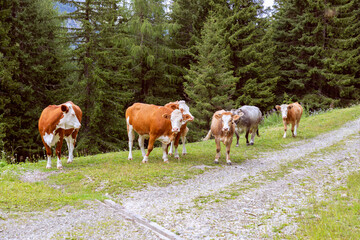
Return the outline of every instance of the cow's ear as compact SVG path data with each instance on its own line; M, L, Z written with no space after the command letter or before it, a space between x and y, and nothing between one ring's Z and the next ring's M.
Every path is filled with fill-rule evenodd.
M189 121L193 121L192 117L188 114L184 114L186 115L183 115L183 121L187 121L185 122Z
M234 115L233 116L233 121L235 121L239 119L240 117L240 116L236 114Z
M278 110L282 109L281 108L279 105L277 105L274 107Z
M217 119L221 119L222 118L222 114L218 113L220 114L216 114L215 116Z
M164 118L170 120L171 118L171 114L166 113L161 116Z
M294 105L288 105L288 109L291 109L293 106Z
M174 109L172 110L178 109L178 105L175 103L171 103L171 104L167 106L172 109Z
M61 105L61 111L67 113L69 109L68 110L68 106L64 105Z

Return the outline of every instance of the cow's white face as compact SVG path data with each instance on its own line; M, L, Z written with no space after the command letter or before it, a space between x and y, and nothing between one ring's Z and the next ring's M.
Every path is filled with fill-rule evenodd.
M171 122L172 132L177 133L179 132L182 125L183 116L182 112L178 109L175 109L170 115L168 114L164 114L163 117L170 120Z
M283 104L280 106L280 110L282 114L282 118L285 119L287 118L288 110L289 105L285 104Z
M223 126L222 130L226 132L230 130L232 122L232 115L222 115L222 126Z
M189 108L186 104L184 100L182 100L177 103L179 103L179 107L180 111L181 109L183 110L183 114L188 114L191 118L184 122L183 124L188 121L192 121L194 120L194 116L190 113Z
M71 128L78 129L82 126L81 125L79 121L71 104L69 103L61 105L61 109L63 112L63 116L60 120L59 124L57 126L58 128L69 129L73 129Z

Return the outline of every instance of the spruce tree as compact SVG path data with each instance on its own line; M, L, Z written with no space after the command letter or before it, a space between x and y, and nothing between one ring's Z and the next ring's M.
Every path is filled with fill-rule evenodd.
M124 148L126 144L126 130L125 111L127 106L129 106L134 96L133 87L133 81L130 73L131 65L131 61L127 47L130 43L126 25L128 21L128 9L124 6L124 2L113 0L104 1L92 0L94 1L62 1L62 3L71 5L75 7L75 11L64 15L69 18L78 23L77 27L70 26L68 34L74 47L75 64L76 68L67 82L71 85L71 92L77 93L71 96L74 102L82 108L83 112L82 128L80 130L77 147L81 153L87 154L92 153L112 151Z
M210 120L214 112L221 109L225 109L229 110L233 107L233 103L230 97L232 94L233 85L235 84L236 80L231 69L229 58L229 49L225 46L224 37L221 33L222 26L220 21L216 18L215 14L211 14L205 23L201 35L201 39L197 41L195 48L198 54L195 58L196 62L192 63L187 71L185 87L185 91L193 103L194 108L191 110L195 118L194 124L200 129L208 130L210 126ZM204 136L204 131L198 131L194 137L197 141L202 136Z
M270 108L274 103L275 97L273 93L273 89L276 82L276 77L272 73L274 69L269 59L269 37L265 38L268 19L264 17L265 13L261 2L252 0L231 0L227 5L221 4L216 5L219 13L224 16L224 38L230 49L230 60L233 67L234 76L238 79L234 88L234 94L232 97L237 107L244 105L255 105L264 110Z
M165 1L147 0L132 0L130 5L131 11L131 17L128 24L131 38L130 49L131 56L133 60L131 69L133 78L137 84L135 89L136 93L135 101L144 102L162 105L170 101L178 100L181 96L181 92L179 88L181 81L176 75L177 68L174 64L174 59L178 54L176 50L170 48L170 37L169 33L174 27L174 23L169 23L165 10Z
M3 57L0 64L5 68L1 72L1 105L0 116L2 116L3 131L4 137L3 139L5 151L10 154L18 160L24 161L26 157L35 158L33 154L41 154L42 143L37 128L37 122L43 108L52 102L54 92L60 86L60 82L65 76L66 72L63 64L64 60L63 50L64 46L58 39L59 31L61 22L57 18L57 13L51 0L24 1L24 0L3 1L2 16L3 19L2 24L6 29L3 33L1 53Z

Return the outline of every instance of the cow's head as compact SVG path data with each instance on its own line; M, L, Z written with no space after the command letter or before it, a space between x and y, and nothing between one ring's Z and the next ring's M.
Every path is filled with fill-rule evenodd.
M163 114L163 117L171 121L172 132L177 133L179 132L182 125L183 118L183 114L182 113L179 109L176 109L170 114L167 113Z
M233 122L234 121L238 120L243 114L241 111L240 115L234 114L230 112L222 112L224 113L219 113L214 116L217 118L217 119L222 121L222 131L227 132L231 129Z
M185 121L183 119L183 124L187 122L188 121L192 121L194 120L194 116L190 113L189 108L187 105L184 100L179 100L181 101L178 101L180 111L181 110L183 110L183 114L191 116L189 117L191 118L187 118L189 119Z
M233 120L234 123L237 124L238 124L239 121L242 115L243 117L244 113L240 110L242 109L231 109L231 110L230 112L234 115L240 116L238 118L234 119Z
M277 105L274 107L279 111L281 111L282 117L284 119L286 119L287 118L288 110L292 108L293 107L292 105L282 104L281 106Z
M61 105L61 111L63 112L63 116L60 120L59 125L58 123L58 128L69 129L73 129L71 128L78 129L82 126L81 125L79 121L71 104L70 103L66 103Z

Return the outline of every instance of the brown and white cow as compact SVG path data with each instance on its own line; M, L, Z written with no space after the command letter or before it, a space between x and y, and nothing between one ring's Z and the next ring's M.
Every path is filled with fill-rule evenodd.
M61 156L61 150L64 137L68 147L69 155L67 163L71 163L73 160L73 152L76 141L77 134L81 126L82 112L80 108L76 105L70 101L65 103L60 105L50 105L43 110L40 117L38 124L39 131L44 145L46 149L47 159L47 164L46 168L51 168L51 147L56 144L57 166L58 169L62 169L62 166L60 158Z
M215 112L212 118L211 127L207 135L203 140L207 140L211 138L211 134L215 137L216 149L215 163L219 163L220 153L221 148L220 143L221 141L226 147L226 160L228 165L231 165L230 154L230 150L233 138L233 135L235 131L235 125L234 121L238 120L243 114L242 112L237 115L225 110L221 110L216 112Z
M153 148L155 140L159 140L162 142L163 156L164 162L168 162L167 150L168 146L180 131L182 121L186 121L191 117L187 114L183 115L181 110L177 109L175 110L162 106L158 106L150 104L135 103L126 110L126 114L127 128L129 140L129 154L128 159L132 161L132 151L133 141L135 137L134 131L140 135L138 140L143 158L142 162L146 163ZM145 155L144 142L145 138L149 138L148 149L147 153Z
M282 104L281 106L277 105L274 107L280 112L281 110L284 127L284 133L283 138L286 138L287 124L292 124L292 128L291 129L293 138L297 136L297 130L303 111L303 109L301 105L297 102L291 104L287 105L288 104Z
M183 149L182 150L182 155L186 155L187 154L185 144L186 140L186 136L189 130L187 126L187 122L189 121L193 121L194 119L193 115L190 113L189 108L186 104L184 100L179 100L181 101L171 102L166 104L165 107L167 107L173 109L178 109L183 110L183 114L187 114L191 117L187 120L182 122L182 125L180 131L172 142L169 151L169 155L173 154L174 145L175 145L175 149L174 158L179 159L178 147L180 139L181 137Z

